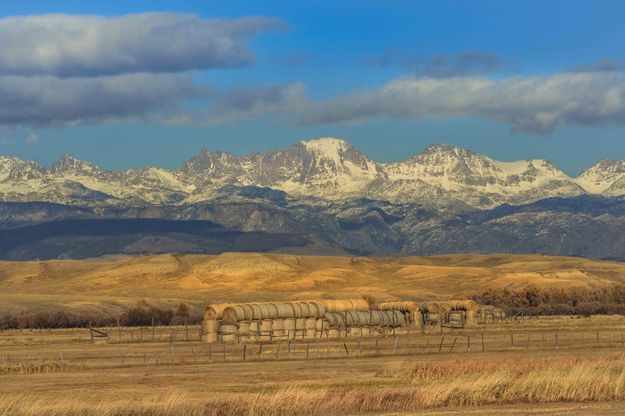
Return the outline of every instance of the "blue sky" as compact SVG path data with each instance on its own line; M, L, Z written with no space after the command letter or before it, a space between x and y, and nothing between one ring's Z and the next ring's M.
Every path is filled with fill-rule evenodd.
M625 24L625 3L618 1L461 1L403 2L343 1L285 2L273 1L145 1L123 2L67 1L0 2L0 47L9 58L0 58L0 91L9 91L0 102L0 154L19 156L49 165L65 151L109 169L155 165L175 168L202 148L242 154L288 146L301 139L334 135L348 140L376 161L393 161L410 157L431 143L446 143L469 148L502 160L545 157L573 175L602 158L625 159ZM148 12L166 12L157 19L167 27L153 40L145 35L155 27ZM50 13L70 14L70 21L56 20ZM97 38L106 40L94 42L90 30L101 25ZM73 38L58 32L74 27ZM183 31L188 20L198 31ZM145 41L145 48L126 46ZM85 20L85 16L97 16L96 21Z

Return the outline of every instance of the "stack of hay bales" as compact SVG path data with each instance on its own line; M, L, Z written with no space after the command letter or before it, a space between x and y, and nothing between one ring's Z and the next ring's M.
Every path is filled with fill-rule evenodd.
M317 300L282 302L266 302L210 305L206 308L202 325L202 340L209 343L220 342L228 343L237 342L275 342L283 340L312 339L385 335L391 330L395 333L412 327L421 328L428 324L441 325L449 320L469 325L476 324L480 309L474 301L440 301L421 304L408 301L384 302L377 305L376 310L371 310L369 303L363 299L344 299L342 300Z
M424 322L423 315L419 304L415 302L407 301L398 301L394 302L383 302L377 305L377 309L382 311L393 310L401 311L407 319L409 326L417 328L423 328Z
M477 317L479 306L476 301L470 300L453 300L446 302L450 305L451 310L449 318L453 318L456 321L460 320L457 318L461 317L462 326L469 326L469 327L477 325L478 321Z
M447 318L447 314L451 311L451 305L445 302L441 301L434 302L427 302L420 305L420 309L423 315L424 325L430 325L441 326Z
M224 309L232 305L227 303L215 304L207 306L204 311L201 330L201 338L202 342L210 343L214 343L218 341L220 326L218 322L222 319Z
M327 312L325 316L328 326L328 337L333 338L344 336L360 337L381 334L385 334L387 330L405 326L407 322L405 316L401 311L395 310L388 310L384 311L356 311L334 312Z

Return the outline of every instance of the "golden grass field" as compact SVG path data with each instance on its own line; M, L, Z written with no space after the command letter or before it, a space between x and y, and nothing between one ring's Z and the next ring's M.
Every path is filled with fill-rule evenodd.
M495 288L517 288L530 284L541 286L598 288L616 283L625 284L625 264L579 258L532 255L447 255L424 257L383 258L303 256L296 255L249 253L227 253L219 255L174 254L139 257L31 262L0 262L0 312L71 310L92 313L116 313L142 299L156 305L174 307L182 300L199 309L212 302L354 297L369 294L379 299L400 299L423 300L447 298L456 294Z
M595 316L591 317L544 317L484 325L465 330L405 334L359 343L354 339L317 343L297 342L289 356L286 345L249 345L243 362L243 345L228 345L225 362L221 346L209 347L199 341L199 326L157 327L153 336L151 328L101 328L110 334L109 342L93 344L87 329L29 330L0 330L0 415L115 416L382 414L469 415L529 414L552 415L621 415L625 406L625 316ZM536 286L599 288L625 282L625 265L613 262L531 255L458 255L383 259L230 253L221 255L167 255L74 261L0 262L0 313L65 309L92 313L115 312L144 299L157 305L175 306L183 300L199 310L209 302L283 299L356 297L367 294L380 299L436 299L489 288Z

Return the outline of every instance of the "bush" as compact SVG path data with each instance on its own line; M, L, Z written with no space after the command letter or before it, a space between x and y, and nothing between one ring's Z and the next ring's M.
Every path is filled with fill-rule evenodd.
M616 285L611 287L598 289L568 288L540 288L533 286L511 291L507 289L489 289L479 295L467 296L481 304L493 305L503 309L509 315L571 315L575 314L587 316L595 314L625 314L625 285Z

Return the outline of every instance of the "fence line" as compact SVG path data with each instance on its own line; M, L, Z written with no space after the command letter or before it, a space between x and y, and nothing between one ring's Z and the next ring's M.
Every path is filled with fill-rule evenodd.
M480 333L478 337L462 334L392 336L385 338L350 338L323 340L283 341L271 344L210 344L186 343L186 338L179 344L174 338L168 345L156 344L149 350L138 348L141 344L125 348L119 344L110 347L104 346L102 351L92 351L99 347L93 346L91 351L71 352L55 352L56 356L40 354L36 357L21 357L15 354L0 355L0 375L20 374L145 366L178 365L189 365L227 362L327 359L396 356L410 356L444 354L475 354L483 352L493 352L555 350L570 350L588 348L605 348L616 347L625 348L625 334L621 331L593 331L591 336L587 333L538 332L499 334Z

